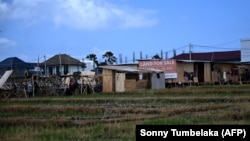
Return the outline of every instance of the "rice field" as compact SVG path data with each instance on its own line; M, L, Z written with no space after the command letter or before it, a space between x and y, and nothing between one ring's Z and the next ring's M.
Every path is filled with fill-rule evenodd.
M0 99L0 140L7 141L63 141L73 140L78 141L84 141L88 140L95 141L120 141L131 141L135 140L135 125L141 124L166 125L180 125L188 124L192 125L199 124L250 124L250 85L246 84L242 85L224 85L220 86L216 85L204 86L190 86L182 88L169 88L157 90L139 90L132 93L110 93L88 94L77 94L70 96L56 96L40 95L33 98L18 98Z

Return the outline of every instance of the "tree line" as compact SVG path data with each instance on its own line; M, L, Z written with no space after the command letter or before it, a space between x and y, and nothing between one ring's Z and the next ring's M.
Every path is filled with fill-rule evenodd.
M103 62L98 63L100 62L98 62L96 54L94 54L92 53L87 55L86 58L92 61L93 61L96 66L103 65L112 65L117 62L117 59L111 51L106 51L108 52L104 52L106 53L102 55L102 59L103 58L106 60Z
M108 52L104 52L106 53L102 55L102 59L103 58L106 60L103 62L98 62L96 54L94 54L92 53L87 55L86 58L92 61L93 61L96 66L103 65L112 65L117 62L117 59L111 51L106 51ZM154 54L156 55L152 56L152 59L162 59L158 54Z

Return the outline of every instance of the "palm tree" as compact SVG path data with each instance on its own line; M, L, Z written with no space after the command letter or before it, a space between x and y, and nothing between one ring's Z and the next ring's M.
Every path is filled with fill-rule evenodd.
M107 64L111 64L111 65L117 61L117 59L111 51L108 51L101 57L106 58L105 61Z
M93 61L93 65L96 64L94 65L98 66L98 63L97 58L95 54L90 54L86 56L86 58L92 61ZM95 68L94 66L93 68Z

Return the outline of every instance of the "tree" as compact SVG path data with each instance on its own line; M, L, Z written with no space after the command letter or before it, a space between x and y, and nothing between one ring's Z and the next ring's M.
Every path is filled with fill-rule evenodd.
M163 59L157 54L153 56L152 59Z
M108 65L107 62L100 62L99 65L101 66Z
M92 61L93 61L93 62L97 67L98 65L98 63L97 58L95 54L90 54L86 56L86 58Z
M111 51L108 51L101 57L106 58L105 61L107 64L111 64L111 65L115 63L117 60L117 59Z

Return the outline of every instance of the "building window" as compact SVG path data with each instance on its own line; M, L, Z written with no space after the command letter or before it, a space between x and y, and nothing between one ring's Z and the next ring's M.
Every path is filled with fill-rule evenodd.
M58 66L56 66L56 74L59 75L60 75L60 67Z
M49 67L49 75L52 75L53 73L53 68L51 67Z
M69 71L68 70L69 66L68 68L68 65L65 65L64 68L64 73L65 75L68 74Z

